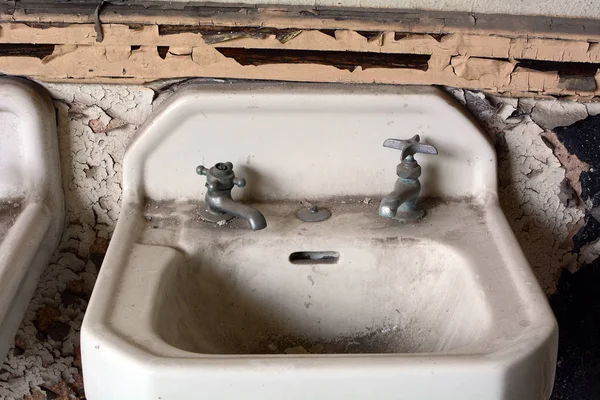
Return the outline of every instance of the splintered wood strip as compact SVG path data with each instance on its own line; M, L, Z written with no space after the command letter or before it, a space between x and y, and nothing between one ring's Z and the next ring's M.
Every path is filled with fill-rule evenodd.
M243 66L251 65L288 64L310 64L329 65L343 70L353 71L359 67L364 70L370 68L407 68L427 71L430 55L408 54L401 54L337 51L286 50L272 49L254 49L219 47L215 49L226 57L231 58Z
M27 57L33 57L41 59L51 55L54 51L56 45L48 44L36 44L22 43L16 44L8 43L0 43L0 57L16 57L20 56Z

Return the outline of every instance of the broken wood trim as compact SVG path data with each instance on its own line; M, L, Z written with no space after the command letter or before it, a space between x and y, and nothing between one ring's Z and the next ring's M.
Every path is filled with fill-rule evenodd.
M542 39L491 35L457 34L418 34L394 31L368 33L364 31L315 29L311 30L244 27L194 26L184 26L142 25L104 24L103 46L154 46L185 47L220 46L226 42L228 47L328 51L355 51L412 54L446 54L450 56L467 55L475 57L506 59L540 60L562 62L600 63L600 43L591 43L587 41ZM43 26L18 23L0 23L0 43L70 45L97 45L97 35L94 24L73 24L59 27L50 25Z
M144 83L159 79L204 77L213 78L242 78L299 81L445 85L514 95L539 96L569 96L588 100L599 95L600 43L591 43L587 40L560 40L514 35L509 36L467 33L416 33L397 30L387 31L287 28L244 26L132 24L103 24L103 41L98 44L95 26L91 23L28 23L2 22L0 26L0 73L22 75L45 81Z
M359 68L363 70L371 68L404 68L427 71L430 56L419 54L407 54L372 52L330 51L298 50L265 49L230 47L216 47L217 51L226 57L234 60L242 66L253 66L283 64L313 64L331 66L343 70L353 71Z
M496 35L516 35L540 38L600 41L600 20L576 18L564 18L537 16L521 16L494 14L480 14L461 12L422 11L367 8L278 6L226 4L147 2L134 4L105 1L102 8L102 23L157 25L202 25L264 27L283 29L347 29L372 32L389 31L442 34L447 33L482 33ZM94 1L75 2L38 0L23 2L0 2L0 22L19 22L35 24L95 23L94 16L98 3Z
M34 57L39 59L43 59L51 55L55 51L55 46L51 44L40 44L20 43L16 44L10 43L0 43L0 57Z

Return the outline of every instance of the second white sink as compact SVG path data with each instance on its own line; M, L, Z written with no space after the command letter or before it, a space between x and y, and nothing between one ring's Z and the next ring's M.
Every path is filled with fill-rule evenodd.
M41 86L20 78L0 77L0 84L0 361L4 359L17 331L40 277L60 239L63 227L64 209L54 105L51 99Z

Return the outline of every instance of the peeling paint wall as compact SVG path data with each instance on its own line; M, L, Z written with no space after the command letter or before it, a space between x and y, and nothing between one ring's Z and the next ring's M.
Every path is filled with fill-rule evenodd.
M481 122L495 143L498 154L499 195L502 208L543 289L549 294L555 291L562 268L576 269L579 264L578 254L573 253L573 236L582 225L584 213L580 197L579 172L585 168L584 164L575 160L576 156L568 155L551 130L558 125L567 125L589 116L585 104L552 100L542 100L501 98L456 89L450 90Z
M79 348L79 332L84 311L120 210L122 159L126 145L139 125L149 116L155 106L171 92L172 85L161 90L138 86L45 84L54 98L57 107L64 188L66 199L66 224L62 242L44 273L16 339L0 372L0 399L82 398L83 394ZM552 131L556 126L568 125L600 112L600 105L542 100L499 98L463 90L447 89L479 119L496 146L499 156L499 190L502 206L544 290L549 294L555 290L559 274L563 268L577 269L582 263L590 262L600 251L593 246L594 251L573 252L573 237L583 223L586 208L578 175L590 167L568 152Z
M467 29L448 26L457 22L457 17L439 19L386 13L377 17L377 23L364 30L359 23L327 13L328 17L319 24L313 17L290 20L282 27L283 21L272 19L283 10L256 9L265 15L265 21L254 20L246 27L236 14L235 23L195 20L187 25L181 25L181 19L190 15L173 15L160 23L162 14L145 23L102 23L101 28L90 22L66 23L63 15L60 23L41 22L25 10L17 14L26 20L20 22L4 17L0 6L0 70L7 74L23 75L50 82L103 82L137 84L168 78L209 77L300 81L443 85L517 96L568 96L589 100L600 97L600 35L592 33L600 31L600 26L575 25L566 32L547 35L545 23L522 32L523 26L530 26L533 22L511 28L511 20L495 20L488 28L481 27L484 16L467 18L474 25ZM556 21L548 27L568 27L570 23ZM117 16L111 12L105 18Z

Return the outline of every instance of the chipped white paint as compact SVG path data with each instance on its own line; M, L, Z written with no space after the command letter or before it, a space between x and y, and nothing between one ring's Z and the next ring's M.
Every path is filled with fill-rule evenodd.
M545 100L523 99L519 101L519 109L527 113L536 124L548 131L560 126L568 126L578 121L588 117L588 107L582 103L554 100ZM596 105L592 103L588 105L592 110Z
M505 132L504 138L507 148L507 152L501 162L500 179L503 183L501 190L503 208L509 219L514 232L516 232L528 258L532 263L538 279L546 291L554 291L561 268L574 261L567 244L572 227L583 217L583 212L579 208L566 206L560 201L561 184L565 179L565 172L551 150L542 140L543 129L526 116L520 123Z
M535 114L539 123L554 127L559 121L572 123L588 116L580 113L586 109L585 105L572 103L556 104L552 101L537 101L530 99L519 100L494 97L487 98L479 93L459 91L458 97L463 99L474 114L478 116L496 142L496 147L499 157L499 195L503 210L525 253L541 285L548 294L554 292L561 269L565 267L572 267L577 261L577 256L571 253L572 246L571 239L577 224L584 216L583 210L573 202L561 202L566 175L564 169L541 135L546 131L532 120ZM502 111L505 105L533 115L509 117L497 111Z
M64 305L61 296L68 284L81 283L86 294L91 292L107 242L114 228L120 209L122 157L125 147L136 128L152 112L154 91L136 86L45 84L56 100L59 128L66 207L66 224L62 242L51 263L44 273L19 332L17 342L24 353L14 356L12 349L0 373L0 398L19 399L30 393L36 393L40 386L49 388L63 380L75 390L80 384L77 350L81 321L87 302L77 298L73 304ZM584 215L578 208L557 202L560 194L559 184L565 172L549 149L545 148L538 129L528 117L508 115L508 110L521 108L518 100L480 96L460 90L454 92L473 112L489 131L499 153L499 171L509 171L500 182L500 197L509 221L538 278L547 292L553 292L560 267L578 262L570 252L569 229ZM70 333L61 341L37 339L36 314L43 307L54 307L60 311L59 320L69 325ZM108 132L94 133L89 121L99 120L106 127L113 122ZM591 116L600 113L600 105L595 103L584 105ZM588 257L582 257L579 262L588 261L596 256L596 252ZM168 91L157 98L156 102L170 96ZM524 193L515 203L514 191ZM504 135L508 144L502 144ZM528 226L529 232L522 231Z
M64 134L60 143L65 190L67 201L67 229L70 240L77 240L78 257L87 257L89 250L95 239L94 230L102 239L108 239L118 217L120 209L121 175L121 161L125 147L136 128L151 111L151 105L154 92L149 89L122 86L80 85L64 85L48 84L48 89L57 100L57 107L59 111L59 130ZM93 121L98 121L106 127L116 118L119 122L116 129L95 133Z
M597 240L585 245L580 249L578 261L578 265L583 265L588 264L600 257L600 239Z

